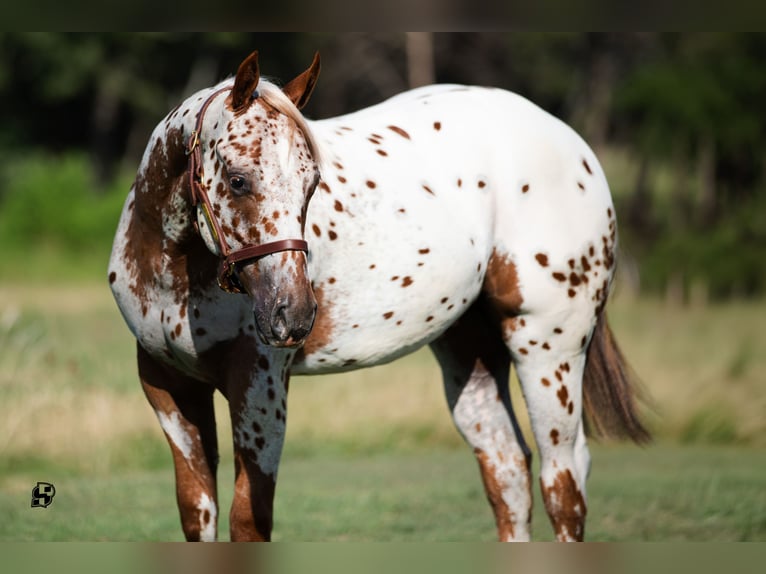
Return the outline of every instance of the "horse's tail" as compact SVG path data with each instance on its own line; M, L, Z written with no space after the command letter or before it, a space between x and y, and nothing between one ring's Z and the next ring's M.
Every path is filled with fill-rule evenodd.
M599 314L587 354L583 383L583 401L588 433L609 438L623 439L628 438L639 444L651 441L651 435L641 422L637 413L637 401L640 397L638 383L632 375L607 323L606 315L602 310Z

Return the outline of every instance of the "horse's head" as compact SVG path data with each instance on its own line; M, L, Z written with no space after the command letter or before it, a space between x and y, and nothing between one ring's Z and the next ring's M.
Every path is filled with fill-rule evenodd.
M249 294L252 301L257 330L264 341L272 346L291 347L303 342L312 328L317 308L307 269L307 247L303 239L307 206L319 179L316 147L304 119L298 111L307 101L314 87L320 68L318 53L309 69L281 88L260 80L256 51L241 63L232 88L213 94L204 104L189 145L192 194L197 208L197 226L208 248L222 259L218 282L224 290Z

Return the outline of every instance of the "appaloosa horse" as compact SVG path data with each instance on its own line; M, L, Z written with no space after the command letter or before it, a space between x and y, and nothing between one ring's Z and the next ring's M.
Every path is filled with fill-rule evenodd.
M188 540L216 540L218 515L216 477L218 452L212 395L217 388L229 401L236 469L230 528L232 540L270 540L276 476L284 438L289 375L344 371L383 364L429 343L441 367L447 401L457 428L474 451L501 540L529 540L532 497L529 450L514 418L508 387L511 362L517 368L541 459L540 486L558 540L582 540L586 510L585 482L590 463L581 413L588 409L592 426L603 433L643 440L648 435L636 417L632 390L603 312L615 268L616 216L605 177L592 151L570 128L524 99L504 90L440 84L414 90L353 114L309 122L297 111L307 102L319 74L318 54L309 69L281 88L260 78L256 52L243 61L235 78L199 92L175 108L154 130L119 222L109 266L109 281L118 305L137 342L138 376L172 449L182 527Z

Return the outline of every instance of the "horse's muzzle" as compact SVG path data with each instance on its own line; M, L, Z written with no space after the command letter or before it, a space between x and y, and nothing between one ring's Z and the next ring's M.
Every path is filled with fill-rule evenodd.
M272 346L290 348L296 347L302 344L311 332L316 314L316 302L312 296L311 301L299 306L292 304L289 297L277 301L270 312L268 326L262 328L256 314L256 323L259 334L264 342Z
M262 342L271 346L285 348L293 348L302 345L311 332L316 315L317 304L310 282L304 273L290 273L289 281L284 278L277 279L277 274L269 273L258 273L257 264L243 268L239 275L239 281L252 299L256 330Z

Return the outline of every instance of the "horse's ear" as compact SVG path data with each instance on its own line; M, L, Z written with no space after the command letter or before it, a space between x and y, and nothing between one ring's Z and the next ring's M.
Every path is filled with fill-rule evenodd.
M240 65L238 69L232 93L232 107L235 112L240 112L245 110L250 104L259 81L258 52L257 50L251 53Z
M308 101L314 88L318 78L321 66L319 52L316 52L312 63L308 69L285 85L283 91L296 106L299 109L303 108Z

